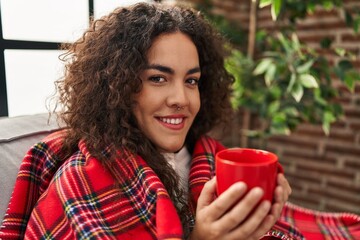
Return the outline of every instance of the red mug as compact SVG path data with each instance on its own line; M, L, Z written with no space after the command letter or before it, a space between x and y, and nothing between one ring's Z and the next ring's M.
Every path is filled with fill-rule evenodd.
M279 172L283 173L284 172L282 167L278 161L278 157L273 153L263 150L244 148L230 148L217 152L215 159L216 163L217 193L219 195L236 182L242 181L246 183L248 191L252 188L259 187L265 191L262 200L266 200L273 201L273 194L277 183L276 179Z

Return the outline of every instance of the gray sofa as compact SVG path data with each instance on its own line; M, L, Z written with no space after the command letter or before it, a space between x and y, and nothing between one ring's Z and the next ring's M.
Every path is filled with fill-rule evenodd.
M2 222L14 185L19 168L23 158L30 147L52 132L57 130L59 127L54 117L49 119L49 115L47 113L41 114L7 118L0 118L0 223Z

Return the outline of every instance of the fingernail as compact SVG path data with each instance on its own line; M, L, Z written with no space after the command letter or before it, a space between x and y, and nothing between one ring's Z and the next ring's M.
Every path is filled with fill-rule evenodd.
M239 190L242 190L247 188L246 184L243 182L235 182L237 183L233 184L233 187Z
M256 187L252 189L253 194L257 196L261 196L265 193L263 191L260 187Z
M262 207L265 211L266 210L270 209L271 205L270 201L265 200L264 202L263 200Z

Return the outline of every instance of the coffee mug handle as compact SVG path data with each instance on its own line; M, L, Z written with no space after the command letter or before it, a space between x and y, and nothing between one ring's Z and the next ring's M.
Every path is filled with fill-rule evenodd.
M277 172L280 173L284 173L284 170L281 164L278 162L277 165Z

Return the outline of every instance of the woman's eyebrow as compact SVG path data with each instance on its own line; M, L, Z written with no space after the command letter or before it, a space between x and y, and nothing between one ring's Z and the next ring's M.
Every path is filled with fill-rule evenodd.
M163 72L171 74L174 74L174 70L171 68L163 65L157 64L150 64L152 65L148 65L145 69L153 69Z
M166 73L170 74L174 74L175 73L174 69L171 68L160 64L150 64L152 65L148 65L145 69L153 69ZM194 67L196 68L189 69L187 72L187 74L191 74L195 73L200 72L200 67Z
M192 74L196 73L201 72L200 67L196 67L191 69L186 73L188 74Z

